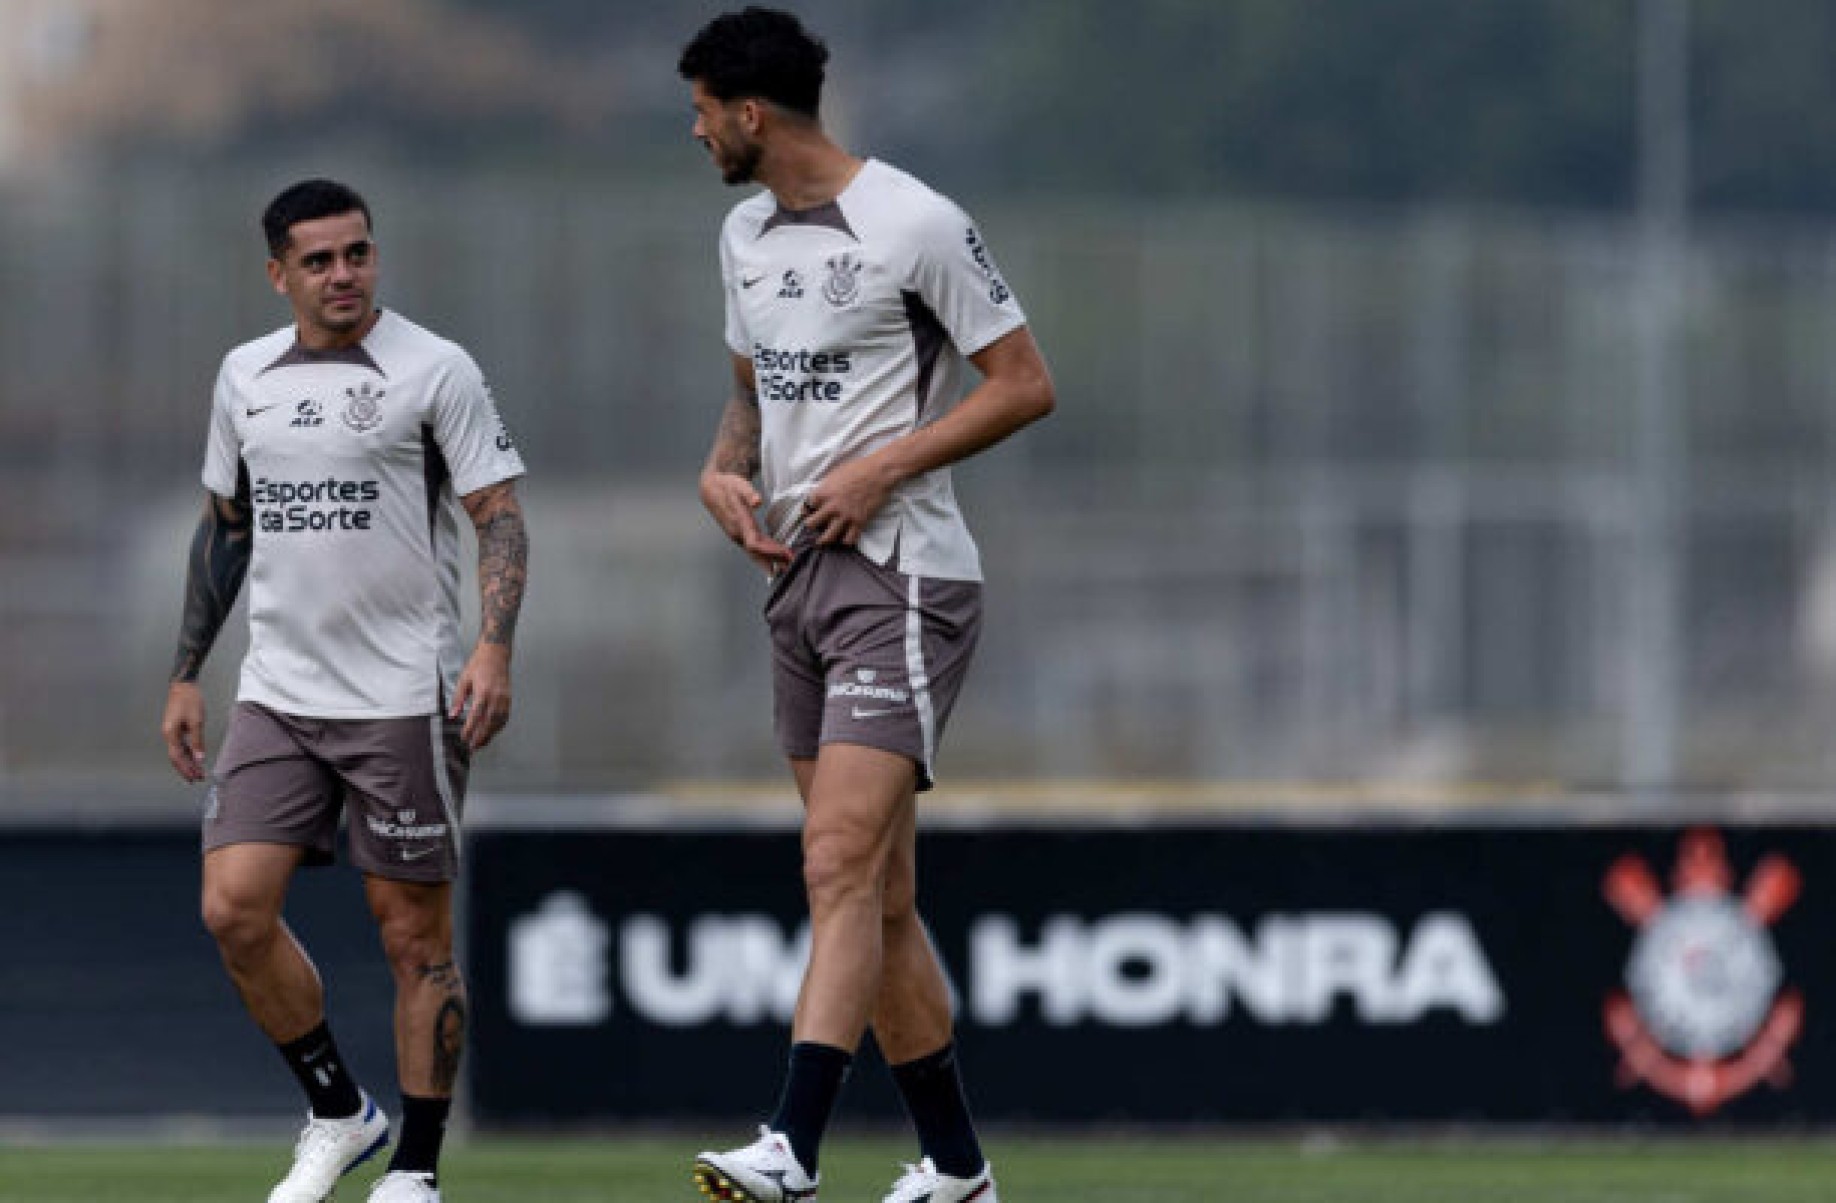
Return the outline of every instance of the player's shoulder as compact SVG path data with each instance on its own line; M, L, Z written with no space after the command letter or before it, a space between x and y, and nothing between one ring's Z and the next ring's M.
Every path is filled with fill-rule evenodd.
M286 353L295 341L295 328L291 325L287 325L234 347L225 354L222 364L224 374L255 374Z
M951 198L909 172L878 159L868 159L850 191L855 202L848 215L850 220L873 226L882 234L912 238L959 235L967 218L962 208Z
M762 189L734 204L722 223L722 238L745 237L756 237L776 210L776 200L771 192Z
M477 366L470 353L459 343L411 320L393 309L383 309L365 344L386 376L406 375L415 370L477 372Z

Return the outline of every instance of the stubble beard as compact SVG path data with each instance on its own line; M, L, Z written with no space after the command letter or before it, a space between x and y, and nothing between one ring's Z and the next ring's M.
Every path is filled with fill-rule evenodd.
M756 179L757 170L762 156L762 148L756 143L743 143L732 155L726 164L722 166L722 177L725 184L735 186L751 183Z

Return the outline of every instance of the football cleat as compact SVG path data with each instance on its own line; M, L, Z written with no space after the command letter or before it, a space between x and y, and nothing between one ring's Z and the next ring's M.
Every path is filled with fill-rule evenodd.
M978 1174L968 1178L958 1178L938 1172L928 1156L917 1165L907 1165L904 1173L894 1184L882 1203L999 1203L990 1165L985 1162Z
M375 1183L368 1198L368 1203L440 1203L440 1193L434 1184L435 1178L433 1174L418 1172L390 1171Z
M703 1152L697 1156L693 1171L694 1179L701 1192L716 1203L812 1203L816 1200L819 1176L811 1176L803 1169L783 1135L761 1125L759 1139L749 1146L723 1153Z
M389 1139L388 1119L367 1094L362 1094L359 1112L348 1118L329 1119L310 1116L296 1144L292 1167L284 1179L271 1190L268 1203L321 1203L331 1195L340 1177L384 1147Z

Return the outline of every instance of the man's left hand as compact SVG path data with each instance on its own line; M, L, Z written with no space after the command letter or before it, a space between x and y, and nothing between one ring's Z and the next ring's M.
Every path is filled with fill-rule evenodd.
M819 544L857 545L868 523L886 502L898 481L873 456L838 466L822 478L804 499L803 526L813 534Z
M450 712L451 717L463 717L462 737L472 750L482 749L507 724L511 709L510 648L503 644L480 643L475 649L460 676Z

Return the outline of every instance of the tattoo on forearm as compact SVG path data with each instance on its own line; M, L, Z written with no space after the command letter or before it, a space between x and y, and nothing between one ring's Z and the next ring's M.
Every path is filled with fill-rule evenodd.
M709 463L716 471L729 473L750 480L757 475L761 465L761 415L756 394L743 392L731 399L723 412Z
M528 551L528 540L520 506L509 484L493 488L470 509L478 537L481 599L480 642L507 645L512 644L526 584Z
M230 613L247 572L253 548L252 512L245 494L233 499L213 495L207 502L203 516L194 535L188 561L183 617L171 679L176 682L196 681L208 653Z
M424 981L446 993L434 1020L431 1068L432 1084L438 1093L450 1095L457 1081L463 1048L466 1022L466 1003L463 982L456 965L450 961L436 965L420 967L419 974Z

